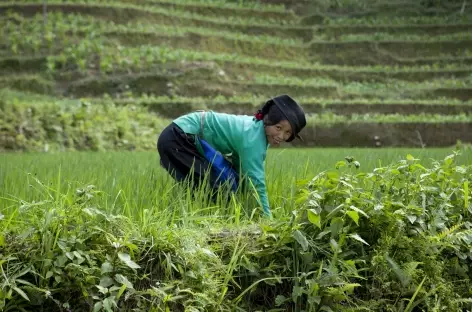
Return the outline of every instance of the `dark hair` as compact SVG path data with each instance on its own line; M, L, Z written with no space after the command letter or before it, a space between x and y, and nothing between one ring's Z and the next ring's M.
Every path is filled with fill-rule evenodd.
M268 112L264 115L263 121L265 126L271 126L276 124L286 119L286 118L282 111L275 105L271 105L269 108Z
M256 120L259 121L263 121L264 125L269 126L274 125L282 121L287 119L285 115L279 107L278 107L272 100L267 102L263 109L258 110L254 115Z
M291 142L296 137L301 139L298 133L306 126L306 120L304 111L298 103L288 95L281 95L271 99L264 104L263 107L254 114L255 120L259 121L263 120L264 125L273 125L279 123L284 120L286 120L290 123L293 132L291 136L286 142Z

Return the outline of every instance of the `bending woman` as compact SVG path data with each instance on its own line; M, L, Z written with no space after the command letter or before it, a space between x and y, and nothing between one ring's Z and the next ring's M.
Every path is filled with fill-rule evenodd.
M253 116L235 115L210 111L199 111L190 113L177 118L160 134L157 144L161 164L171 175L175 179L180 182L192 177L197 186L204 179L205 173L209 172L209 182L213 189L218 189L228 178L233 178L232 182L237 183L243 178L250 179L258 194L265 215L270 216L271 212L266 189L264 162L266 158L266 152L269 146L277 146L282 142L291 142L306 125L306 121L304 112L300 105L288 95L281 95L271 99ZM231 154L231 163L221 156Z

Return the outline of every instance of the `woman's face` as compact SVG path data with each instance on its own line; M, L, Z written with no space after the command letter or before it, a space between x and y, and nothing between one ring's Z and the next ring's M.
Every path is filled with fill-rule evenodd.
M269 126L265 126L265 130L266 136L268 141L271 146L277 146L282 142L286 141L291 137L292 133L292 128L290 124L287 120L284 120L274 125Z

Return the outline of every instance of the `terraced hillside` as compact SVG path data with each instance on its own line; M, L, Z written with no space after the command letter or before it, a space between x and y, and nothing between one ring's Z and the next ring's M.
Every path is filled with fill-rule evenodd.
M113 133L106 148L153 148L153 141L160 129L150 120L159 119L159 126L181 114L197 109L212 109L233 113L251 114L269 97L284 93L294 96L310 114L308 127L304 132L304 142L293 143L314 146L441 146L454 144L459 140L472 143L472 10L460 2L449 1L447 5L392 3L370 0L355 9L348 7L336 11L317 2L291 2L275 5L260 1L159 0L73 1L38 1L0 1L0 22L3 34L0 38L0 86L2 93L0 104L3 114L0 141L1 149L39 149L46 143L63 148L97 148L94 138L80 144L75 140L65 142L64 131L79 126L74 120L88 113L82 107L95 107L93 118L114 122L98 115L107 113L106 107L113 107L130 125L146 123L150 141L123 145L122 123L105 131ZM89 138L97 134L97 126L82 129L78 131ZM28 143L41 128L44 133L36 144ZM137 111L148 117L135 120ZM139 132L134 131L133 138L139 137Z

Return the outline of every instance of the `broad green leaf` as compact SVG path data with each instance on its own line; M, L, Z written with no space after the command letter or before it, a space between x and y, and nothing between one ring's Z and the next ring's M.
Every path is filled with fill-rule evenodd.
M297 298L302 296L303 294L303 288L299 286L294 285L293 287L292 294L292 299L295 303L297 299Z
M74 258L74 254L70 252L66 252L66 257L70 259L71 260L75 259Z
M354 234L350 234L349 236L354 239L363 243L367 245L370 245L356 233Z
M278 295L275 299L275 305L278 306L282 305L286 300L286 297L282 295Z
M113 312L114 299L110 297L109 297L104 300L103 301L103 307L106 311L111 312Z
M140 266L131 260L130 255L126 253L118 253L118 256L122 262L123 262L128 266L131 268L136 269L140 268Z
M320 229L321 229L321 216L318 214L317 214L315 210L311 209L309 209L308 212L308 218L311 223L315 225Z
M107 294L108 292L108 288L98 285L95 285L102 294Z
M65 255L61 255L59 256L58 256L54 262L54 264L58 267L64 267L67 262L67 257Z
M113 266L108 262L104 262L101 266L101 271L102 275L106 273L112 272L113 270Z
M333 218L330 224L330 228L331 234L332 237L336 236L339 234L343 227L344 222L342 218L338 217L337 218Z
M413 161L416 159L410 154L408 154L406 158L408 161Z
M52 271L48 271L46 274L46 277L44 278L49 279L52 275L53 277L53 272Z
M347 214L358 226L359 224L358 222L359 218L359 214L355 211L348 211Z
M293 234L293 236L302 247L303 251L306 251L308 248L308 242L306 238L299 230L295 230Z
M102 302L96 302L94 306L93 312L98 312L102 309L103 305Z
M73 251L74 256L80 259L81 258L83 258L81 254L77 251Z
M359 213L368 218L369 218L367 214L365 212L358 208L352 205L349 208Z
M109 286L113 285L113 280L112 278L108 276L105 276L100 279L100 283L99 285L103 287L111 287Z
M118 283L126 285L127 288L133 288L133 286L131 282L124 276L120 274L116 274L115 277L115 279Z
M15 286L16 287L12 287L13 289L14 290L25 299L25 300L30 301L28 297L24 291L19 288Z
M335 164L335 168L338 169L342 167L346 166L346 162L344 161L339 161Z
M417 220L417 216L413 215L408 215L406 216L407 218L410 222L412 224Z
M357 287L361 287L361 284L355 283L349 283L342 285L343 286L339 289L342 291L349 292L347 293L352 293L356 286Z

